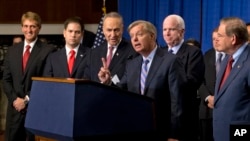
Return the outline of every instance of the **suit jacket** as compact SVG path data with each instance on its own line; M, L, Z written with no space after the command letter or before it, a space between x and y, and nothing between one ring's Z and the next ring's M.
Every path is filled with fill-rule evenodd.
M84 30L84 38L82 39L82 43L83 47L87 47L91 48L92 47L95 40L96 34L93 33L93 32L86 30Z
M215 141L229 141L230 124L250 124L250 72L250 45L247 46L238 59L235 63L227 79L224 84L219 91L220 82L223 76L226 66L227 62L229 58L228 56L222 61L219 73L216 81L215 92L215 97L213 113L213 132Z
M126 63L129 59L133 58L136 54L130 42L127 41L123 38L118 46L116 51L113 57L109 66L109 69L111 73L111 76L117 75L120 80L124 72ZM87 70L85 74L85 78L91 79L91 80L99 82L98 74L100 69L103 65L101 60L102 56L104 58L106 58L107 52L107 42L105 41L101 46L96 48L92 49L91 50L88 57L88 61Z
M68 64L66 52L66 49L64 48L53 53L49 55L46 61L46 63L43 75L46 76L53 77L72 78L79 78L79 79L84 77L84 72L86 68L86 62L87 64L86 58L89 48L81 46L80 46L78 50L73 68L71 76L69 73L68 68Z
M181 59L183 66L185 70L185 74L182 75L186 76L186 89L187 87L188 95L186 96L193 98L191 99L196 99L197 95L197 91L203 81L204 78L205 66L203 58L203 55L200 49L196 47L188 45L184 43L185 44L182 44L176 55Z
M181 103L182 99L182 95L181 91L183 90L181 87L183 83L183 79L179 73L179 72L183 71L181 63L177 59L176 55L169 54L160 48L157 48L156 53L152 61L151 67L150 68L146 80L144 95L151 98L155 99L156 119L156 126L158 133L160 133L162 137L167 138L180 138L180 125L181 127L180 121L182 114L182 105ZM137 57L133 59L128 62L126 67L126 71L120 82L118 86L129 91L140 94L140 80L141 66L143 60L141 56L137 56Z
M216 57L216 53L214 49L212 48L206 52L204 56L205 68L205 77L204 81L199 89L199 94L201 98L199 113L199 118L202 119L207 119L212 118L212 109L209 108L205 102L206 97L210 95L212 95L213 97L215 90L216 72L215 63Z
M185 43L183 43L180 48L176 54L177 57L181 60L184 70L181 75L184 76L185 80L185 92L183 96L183 108L184 122L183 122L186 134L184 138L185 140L190 141L188 140L196 141L198 137L198 121L199 119L198 114L199 106L197 96L197 92L204 78L205 65L204 64L203 55L200 49L194 46L191 46ZM195 129L191 130L190 131L190 127L191 126Z
M27 63L26 68L24 72L22 72L22 58L23 52L24 42L21 43L13 46L8 49L4 64L3 81L4 92L6 93L8 99L10 104L18 97L23 97L28 94L31 88L31 86L32 82L31 77L36 76L42 76L43 71L46 59L49 53L55 50L55 48L47 45L38 40L37 41L33 48Z
M4 63L3 82L3 88L6 95L8 99L8 105L6 121L6 139L10 141L20 140L24 140L26 138L24 133L25 131L24 125L25 115L25 110L18 112L13 106L13 101L18 97L23 98L30 93L31 87L32 82L31 77L36 76L42 76L43 70L45 64L46 58L50 52L56 49L51 46L47 46L47 45L38 40L37 40L32 50L25 69L23 73L22 68L22 58L23 54L24 42L18 44L8 48L7 54L6 54Z

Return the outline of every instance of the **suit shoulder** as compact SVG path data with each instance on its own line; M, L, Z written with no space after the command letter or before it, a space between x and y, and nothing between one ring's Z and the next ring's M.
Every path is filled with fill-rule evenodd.
M200 49L197 47L188 45L184 45L185 49L184 50L185 53L189 54L189 56L198 57L203 57L203 53L202 53L201 49Z
M216 52L215 51L212 47L211 49L207 50L204 54L204 56L210 55Z

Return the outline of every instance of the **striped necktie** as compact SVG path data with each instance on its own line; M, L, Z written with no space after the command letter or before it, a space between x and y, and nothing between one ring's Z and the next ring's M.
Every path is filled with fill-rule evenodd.
M145 84L148 72L148 66L147 66L149 62L149 60L144 60L142 64L141 75L140 83L141 91L142 96L144 93Z

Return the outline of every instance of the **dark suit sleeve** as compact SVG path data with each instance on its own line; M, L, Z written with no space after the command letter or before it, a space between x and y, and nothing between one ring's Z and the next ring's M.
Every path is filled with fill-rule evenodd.
M93 49L90 49L86 55L86 67L84 73L84 78L87 79L92 80L91 75L91 58L93 51Z
M14 92L13 83L12 75L10 67L10 61L11 57L10 54L12 53L10 53L12 49L12 47L10 47L8 52L7 53L5 57L4 64L3 79L3 88L8 99L9 103L13 103L13 102L17 97L17 95L15 91Z
M204 57L205 69L205 75L204 80L199 89L199 91L198 91L201 98L202 102L204 102L206 97L210 95L214 95L214 91L216 75L214 61L215 63L215 51L213 50L209 50L209 51L205 53Z
M170 138L180 139L182 135L182 122L183 110L182 106L183 106L182 102L183 97L182 97L184 92L182 87L184 86L184 79L183 75L180 75L180 72L183 72L184 70L180 60L178 59L176 59L170 69L169 74L169 83L171 107L171 118L169 139Z
M52 56L51 58L52 54L49 54L46 60L45 65L43 72L43 76L48 77L53 77L53 70L51 62Z
M203 56L202 52L198 49L194 49L196 50L191 50L188 56L188 61L187 65L185 69L187 69L186 74L186 76L188 87L192 87L197 90L200 86L204 78L204 73L205 67L204 63ZM193 48L191 47L190 47L191 49Z

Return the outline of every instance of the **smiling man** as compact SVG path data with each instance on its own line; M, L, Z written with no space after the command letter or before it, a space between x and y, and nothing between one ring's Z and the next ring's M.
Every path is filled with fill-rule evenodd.
M29 100L29 96L32 82L31 77L36 76L42 76L43 69L47 55L56 49L52 47L45 44L38 40L38 35L40 31L41 27L41 20L40 16L36 13L32 12L27 12L22 15L21 22L21 29L23 33L25 38L23 42L16 44L9 48L4 62L3 81L3 85L4 91L8 99L8 106L7 111L5 139L7 141L34 141L34 135L25 130L24 124L26 112Z

